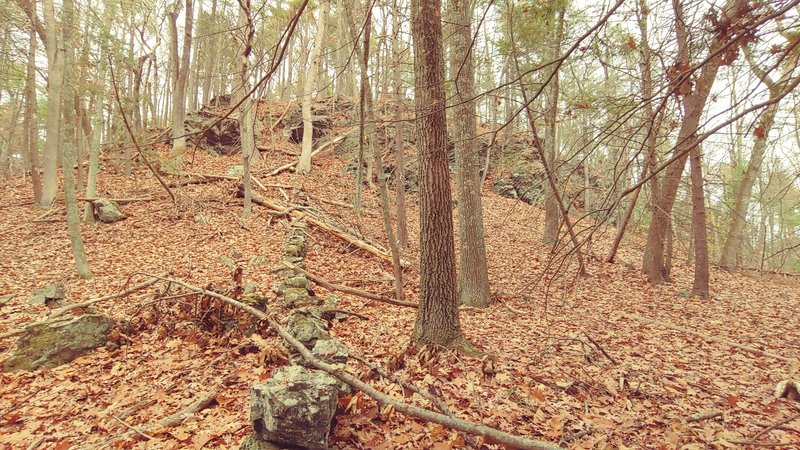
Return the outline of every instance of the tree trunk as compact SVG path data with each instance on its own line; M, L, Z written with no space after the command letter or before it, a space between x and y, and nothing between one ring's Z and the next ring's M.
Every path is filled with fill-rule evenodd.
M172 94L172 116L173 120L172 129L173 145L171 156L176 157L180 160L186 148L186 142L184 125L186 101L186 88L190 67L190 60L193 22L193 0L185 0L185 16L182 52L179 57L178 53L177 16L177 4L173 11L169 12L169 20L172 37L171 48L174 61L173 70L173 78L174 86Z
M241 55L241 64L239 98L246 96L240 108L240 135L243 171L244 200L243 219L247 219L252 211L252 198L250 172L251 163L258 162L258 153L255 148L254 124L255 116L255 105L249 93L250 89L249 73L250 69L249 58L252 48L253 37L255 32L252 21L250 0L240 0L240 7L238 23L238 27L243 33L243 49Z
M414 52L416 125L419 166L420 202L420 303L413 336L415 342L452 347L460 344L463 339L458 312L451 196L447 152L447 136L445 110L444 73L440 0L411 0L411 24Z
M78 274L82 278L86 279L91 278L92 274L87 260L80 228L80 222L78 210L73 169L75 162L75 151L76 125L74 109L70 104L63 106L64 118L64 129L63 172L67 222L72 251ZM74 51L72 37L74 22L74 0L64 0L62 17L63 35L63 45L60 51L66 54L62 58L65 63L65 79L73 80L72 74L74 69L73 58ZM71 83L66 83L63 100L67 103L72 103L75 95L75 85Z
M550 175L556 183L558 179L556 171L558 165L557 161L559 152L558 104L560 100L560 79L557 67L556 72L550 82L550 104L545 118L547 126L545 136L545 143L546 147L545 156L552 172ZM561 222L561 212L555 192L549 186L545 184L545 225L543 235L543 242L550 244L555 244L558 238ZM553 47L552 60L560 57L564 31L564 21L565 7L561 7L558 12L556 39Z
M42 192L42 183L39 168L39 151L38 147L39 139L39 131L37 114L36 113L38 106L36 91L36 60L37 39L33 26L29 33L29 46L27 64L26 84L25 88L26 96L25 114L24 118L26 131L25 148L28 153L29 168L31 175L33 194L34 200L37 204L41 204ZM35 0L31 3L33 8L36 11Z
M58 187L57 171L61 126L61 112L64 82L64 53L59 51L58 25L56 24L53 0L44 0L44 13L47 35L45 42L48 62L48 75L47 94L48 100L45 143L43 155L43 170L44 174L42 196L40 203L43 207L50 208L56 198Z
M481 198L482 189L476 139L477 131L474 92L474 78L471 24L472 20L473 0L451 0L449 4L450 20L454 26L450 54L450 73L455 79L455 91L452 121L455 140L456 186L458 205L460 252L458 279L460 302L469 306L486 307L490 304L489 286Z
M395 93L395 142L396 161L395 176L397 228L399 245L404 250L408 248L408 233L405 198L405 166L404 143L403 102L405 91L402 85L401 72L402 54L400 46L400 11L399 0L395 0L393 7L393 35L392 47L394 62L394 76L393 81Z
M775 117L779 106L778 98L785 93L781 87L789 84L792 69L787 69L776 84L753 60L746 48L745 53L752 69L769 89L770 99L776 101L768 106L760 118L754 133L755 141L749 162L741 182L736 190L734 198L734 207L731 214L732 222L724 242L720 263L722 267L730 269L737 267L737 256L741 249L744 238L744 229L754 184L761 171L761 167L767 147L769 134L773 126Z
M643 271L647 276L649 281L654 283L670 281L671 255L667 245L668 237L671 233L671 214L678 188L690 150L697 142L692 138L697 134L701 117L712 86L716 77L724 51L720 51L727 45L729 37L725 31L720 31L713 39L709 47L709 54L714 56L704 64L694 83L690 84L688 80L677 86L679 94L684 94L684 114L673 155L680 155L676 161L668 167L652 203L652 219L648 234L643 260ZM688 34L680 3L674 1L676 21L676 33L679 50L675 68L690 67ZM728 0L724 9L730 16L721 17L729 23L738 20L746 14L746 5L736 0ZM686 87L691 90L687 94L679 91ZM720 30L728 30L727 26L719 26Z
M702 171L702 164L699 145L694 145L690 153L691 186L692 194L692 218L694 242L695 263L694 278L692 293L702 298L709 298L709 260L706 221L706 212L704 200L704 185Z
M313 99L314 88L319 71L323 42L325 38L325 26L330 4L327 0L323 0L322 8L317 23L317 31L314 38L314 44L310 67L306 75L302 104L302 111L304 128L301 155L298 164L296 168L296 172L303 175L311 172L311 158L313 139L313 121L311 104Z

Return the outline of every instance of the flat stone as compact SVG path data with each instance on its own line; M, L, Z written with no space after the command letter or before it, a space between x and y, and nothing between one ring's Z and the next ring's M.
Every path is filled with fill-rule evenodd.
M28 302L33 305L49 305L61 303L65 299L66 287L62 284L57 284L53 283L46 286L45 288L37 290L28 295Z

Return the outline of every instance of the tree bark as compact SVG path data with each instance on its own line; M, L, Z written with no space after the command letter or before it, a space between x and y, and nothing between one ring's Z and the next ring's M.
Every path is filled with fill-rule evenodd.
M311 105L313 98L314 88L319 71L323 42L325 38L325 28L330 4L328 0L323 0L322 8L317 21L317 30L314 40L314 45L311 60L311 64L306 76L302 102L303 128L303 137L301 155L295 171L303 176L311 172L311 157L313 142L313 121Z
M26 84L25 89L26 95L25 116L24 116L26 135L25 142L25 147L28 154L29 168L31 176L34 202L41 204L42 192L42 183L39 168L39 151L38 147L39 139L39 132L38 120L36 112L38 105L36 90L36 60L37 39L33 26L29 33L29 46L27 64ZM31 4L35 11L35 0L34 0Z
M450 180L447 157L447 136L445 112L444 73L444 60L442 44L441 0L411 0L411 24L414 53L416 125L419 166L420 202L420 243L421 251L420 274L420 304L412 339L422 344L432 344L452 347L460 344L463 338L458 315Z
M174 61L173 70L172 116L172 130L173 144L171 156L180 159L185 151L186 143L184 123L186 108L186 89L190 66L190 61L192 38L193 16L193 0L185 0L185 12L184 33L182 45L182 53L178 56L178 40L177 25L178 5L168 13L172 37L171 42L172 56Z
M476 139L477 134L473 60L471 23L474 4L472 0L451 0L449 4L450 20L454 27L450 53L450 72L455 84L454 107L452 112L453 134L455 138L456 190L458 206L460 253L458 276L458 283L460 302L469 306L486 307L490 304L489 285L481 197L482 189Z
M702 163L699 145L695 145L690 152L690 159L692 202L692 219L694 242L695 266L692 293L702 298L709 298L709 258L707 238L706 213L704 195L704 185L702 171Z
M560 100L560 77L558 71L560 66L556 66L556 72L551 79L549 107L545 117L546 122L545 143L545 156L551 171L549 175L556 183L558 179L556 171L559 152L558 104ZM550 186L545 185L545 223L543 235L543 243L552 244L557 243L561 222L561 213L556 194ZM556 39L553 45L552 61L560 57L564 31L564 22L565 6L559 9L557 20Z
M75 146L76 130L75 111L71 104L74 102L75 90L75 84L71 82L65 85L63 100L64 124L63 172L67 222L72 251L78 274L82 278L86 279L91 278L92 274L87 260L80 228L80 223L75 188L75 181L73 169L75 162ZM60 51L64 53L62 59L65 63L65 78L73 81L74 53L72 36L74 24L74 0L64 0L62 16L63 38L62 47Z
M401 72L402 54L400 46L400 9L399 0L395 0L393 7L393 34L392 49L394 61L394 74L393 81L395 93L395 149L396 155L395 186L398 241L400 248L404 250L408 248L408 233L405 194L405 165L404 142L403 101L405 94L405 90L402 84Z
M674 0L676 23L676 33L679 51L675 67L678 73L677 80L681 85L675 87L678 95L684 95L684 114L674 151L675 155L682 154L666 171L657 193L652 202L652 219L648 234L643 260L643 271L647 276L649 281L654 283L670 281L671 251L668 247L668 238L671 233L671 213L687 158L690 154L686 151L696 145L695 137L698 131L701 117L724 54L721 50L729 44L727 32L722 31L715 35L709 47L709 54L715 56L704 64L697 79L689 80L685 71L690 65L688 33L681 4ZM738 0L729 0L723 10L728 13L719 19L730 24L744 16L747 11L747 5ZM720 27L725 31L729 27Z
M61 128L61 114L64 80L64 53L59 50L59 38L58 27L56 23L53 0L44 0L44 11L45 25L47 32L45 41L48 63L48 72L47 94L48 100L45 141L43 156L43 187L40 205L49 209L56 198L58 187L57 171Z

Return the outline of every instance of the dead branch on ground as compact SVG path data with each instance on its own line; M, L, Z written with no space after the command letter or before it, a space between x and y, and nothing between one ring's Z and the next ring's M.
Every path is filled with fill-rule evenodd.
M394 305L415 308L419 308L416 303L401 301L365 291L343 285L336 284L313 274L287 261L282 261L281 264L304 275L311 281L327 289L341 292L372 300L378 301Z
M52 322L56 318L76 308L83 308L101 302L122 297L155 284L161 281L161 277L164 277L168 274L165 272L160 274L156 278L152 278L147 281L129 287L119 292L112 294L78 303L69 304L55 310L43 320L31 323L22 328L4 333L0 335L0 339L3 339L21 334L30 326L40 325Z

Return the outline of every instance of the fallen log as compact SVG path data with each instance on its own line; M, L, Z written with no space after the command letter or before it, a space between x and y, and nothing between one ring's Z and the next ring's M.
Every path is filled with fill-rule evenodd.
M303 274L311 281L327 289L342 292L353 295L398 306L417 308L419 306L415 303L400 301L393 298L388 298L383 296L354 288L330 282L286 261L282 261L282 264L287 267Z
M790 358L749 346L730 341L724 339L699 332L691 329L670 324L634 314L624 313L619 313L620 316L649 324L660 326L669 329L700 337L706 340L718 343L742 350L760 356L767 356L782 361L789 362L794 361Z
M45 324L73 309L86 307L101 302L122 297L134 292L158 283L167 273L166 272L159 274L158 278L153 278L146 281L130 287L116 293L78 303L69 304L55 310L43 320L29 324L22 328L4 333L0 334L0 339L16 336L23 333L28 326Z
M386 395L361 380L346 370L340 365L334 365L328 364L314 356L304 345L285 330L271 315L219 293L198 287L180 280L152 275L148 275L179 285L191 290L202 291L204 295L214 297L228 304L253 315L257 318L264 321L303 357L310 366L326 372L334 377L360 391L379 402L393 407L396 411L431 422L446 426L467 433L486 437L497 443L524 450L563 450L563 448L547 442L534 440L510 434L482 424L470 422L426 409L414 406Z

